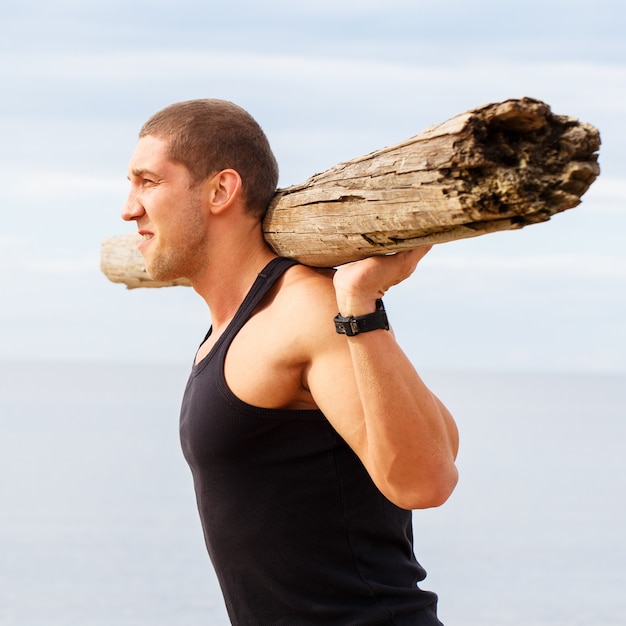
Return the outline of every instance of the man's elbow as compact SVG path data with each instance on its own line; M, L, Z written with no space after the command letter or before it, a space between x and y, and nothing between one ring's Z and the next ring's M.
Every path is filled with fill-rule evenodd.
M429 476L427 480L415 481L410 485L405 486L401 489L394 490L389 499L399 507L408 510L422 509L439 507L446 502L454 490L458 481L458 470L454 464L450 464L444 468L441 468Z

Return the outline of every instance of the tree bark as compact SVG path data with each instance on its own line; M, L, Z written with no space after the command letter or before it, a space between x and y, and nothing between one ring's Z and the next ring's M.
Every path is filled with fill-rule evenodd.
M279 255L294 258L308 265L330 267L367 257L506 230L516 229L549 220L552 215L578 205L583 195L599 174L598 157L600 138L597 129L574 118L553 114L549 106L540 101L524 98L483 106L459 115L404 142L340 164L297 185L277 191L263 223L265 240ZM102 250L102 270L111 281L124 283L129 287L189 284L185 280L163 283L152 281L146 273L140 254L136 250L137 235L133 234L105 240Z

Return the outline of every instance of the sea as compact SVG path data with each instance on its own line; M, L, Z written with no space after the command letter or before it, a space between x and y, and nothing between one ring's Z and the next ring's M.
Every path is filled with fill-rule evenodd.
M179 364L1 362L0 367L0 625L23 626L217 626L229 624L220 593L204 547L190 475L178 445L178 409L189 366ZM422 587L438 592L440 617L446 626L624 626L626 615L626 375L487 372L421 372L424 379L450 408L460 429L459 485L443 507L414 512L415 552L429 574Z

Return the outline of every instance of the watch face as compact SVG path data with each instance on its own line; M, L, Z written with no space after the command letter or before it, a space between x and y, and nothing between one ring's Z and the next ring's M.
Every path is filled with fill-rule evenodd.
M358 327L354 328L356 332L353 331L353 325L356 321L352 318L345 318L339 315L334 319L336 331L339 334L343 334L351 336L358 333Z

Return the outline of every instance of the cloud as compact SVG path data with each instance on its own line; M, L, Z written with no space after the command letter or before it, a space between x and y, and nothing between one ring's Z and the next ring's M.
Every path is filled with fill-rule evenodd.
M3 194L19 199L21 203L28 201L49 203L56 198L66 198L86 194L96 194L125 192L127 188L126 180L121 173L125 169L120 165L120 177L77 174L73 174L65 170L46 169L42 170L31 170L27 172L15 172L3 185Z
M21 234L0 236L0 273L5 282L12 280L12 276L18 276L26 273L40 275L73 275L91 273L99 273L99 250L92 250L87 253L65 248L56 248L50 249L35 242L29 232L28 236Z
M613 279L626 279L626 255L610 255L588 254L529 254L525 256L508 256L483 254L469 255L461 255L449 254L435 255L428 261L431 268L449 271L492 273L510 275L514 273L537 274L554 277L558 276L582 279L602 278Z
M622 179L605 177L601 176L593 185L589 191L584 197L584 204L580 207L597 212L597 211L626 215L626 178Z
M193 49L184 46L166 49L159 47L140 49L96 50L77 55L70 51L53 53L43 60L38 52L21 54L19 63L2 63L1 79L27 86L37 79L45 84L102 85L113 83L119 88L128 83L159 85L166 78L182 81L210 78L213 83L228 82L235 84L244 78L254 83L267 80L289 87L280 97L290 100L299 97L297 87L305 87L313 82L330 86L362 83L368 89L358 96L386 100L394 95L380 87L398 83L411 88L424 100L424 87L440 86L456 93L461 88L482 86L495 83L512 96L534 94L518 94L519 86L532 85L558 90L602 109L622 111L623 99L611 97L626 94L626 65L613 62L526 60L494 60L492 48L479 49L453 60L420 56L425 45L417 41L411 45L414 54L399 56L389 49L352 54L348 48L337 54L317 54L226 50L219 46ZM583 85L601 87L602 98L597 98L600 92L583 89ZM557 75L559 79L558 87L552 83Z
M96 253L88 256L72 258L41 260L30 260L25 263L24 268L25 271L37 274L60 275L73 275L95 273L99 271L99 259Z

